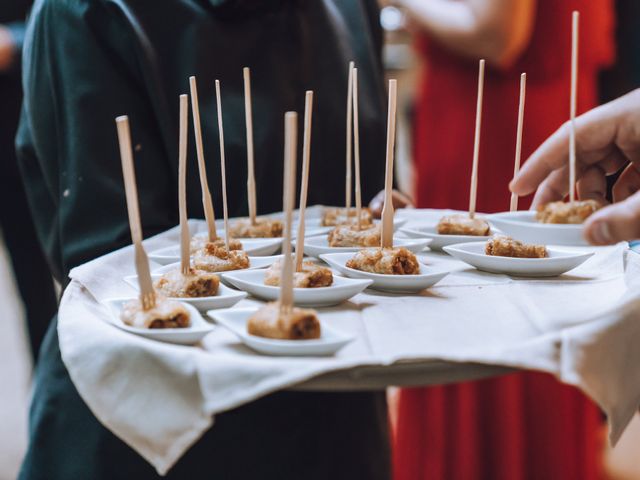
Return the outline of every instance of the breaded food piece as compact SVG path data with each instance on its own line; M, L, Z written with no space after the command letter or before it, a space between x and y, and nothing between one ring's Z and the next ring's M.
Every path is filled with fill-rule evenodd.
M280 220L264 218L257 218L255 226L251 222L249 218L234 221L229 227L231 235L236 238L273 238L282 237L283 233L283 224Z
M249 334L266 338L290 340L295 340L316 339L321 337L321 326L315 310L294 307L285 313L281 312L279 302L270 302L249 318L247 325L247 330Z
M485 248L486 255L519 258L544 258L548 257L548 253L546 247L542 245L525 244L508 236L500 235L495 235L487 241Z
M359 230L357 226L353 225L338 225L328 235L329 246L334 247L371 247L380 246L381 240L381 229L379 225L371 225Z
M193 298L213 296L217 294L220 282L219 277L213 273L190 268L188 274L184 275L179 268L165 274L157 280L154 286L157 291L166 297L189 298Z
M125 324L133 327L147 329L186 328L190 326L191 322L190 315L186 308L180 303L176 301L167 299L157 294L155 307L148 310L144 310L139 299L132 300L123 306L120 317Z
M353 258L347 261L346 266L357 270L378 274L395 275L415 275L420 273L420 265L415 254L403 247L395 248L383 248L362 250L356 253Z
M480 236L485 236L490 235L490 226L486 221L477 217L471 219L468 214L453 214L455 215L444 216L437 225L437 233L444 235L457 235Z
M236 250L228 251L223 246L222 248L208 243L204 248L196 252L193 257L193 268L207 272L219 272L244 269L249 268L250 264L250 260L246 252L242 250Z
M221 237L216 238L213 242L209 242L208 237L206 236L194 236L190 243L190 253L192 254L201 249L204 248L207 243L212 243L215 247L222 248L226 248L225 238ZM230 237L229 242L229 246L230 250L243 250L243 244L238 240Z
M594 200L585 200L583 201L565 202L561 201L548 203L548 204L539 206L536 215L536 220L541 223L558 224L582 224L587 218L601 207L599 203Z
M334 208L326 208L323 213L321 224L323 226L332 226L353 224L357 225L357 212L355 208L351 208L349 209L332 207ZM373 222L373 218L370 208L361 208L361 226L371 225Z
M310 261L303 261L301 272L294 272L294 288L315 288L332 286L333 281L333 276L332 272L329 268L322 266ZM277 261L268 268L265 272L265 277L264 281L265 285L276 286L280 285L281 272L282 266L280 261Z

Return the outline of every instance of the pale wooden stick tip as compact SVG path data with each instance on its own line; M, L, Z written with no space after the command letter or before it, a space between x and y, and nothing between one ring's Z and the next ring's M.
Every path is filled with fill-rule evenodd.
M128 121L128 116L126 115L123 115L116 117L116 119L115 119L117 123L120 123Z

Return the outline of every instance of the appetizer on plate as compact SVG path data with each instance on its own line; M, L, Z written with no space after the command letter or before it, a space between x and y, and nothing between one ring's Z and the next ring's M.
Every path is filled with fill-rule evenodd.
M220 237L216 238L213 242L210 242L206 236L195 236L191 239L190 246L190 253L192 254L204 248L207 244L211 244L213 247L222 248L226 248L226 243L224 238ZM243 245L239 240L230 238L229 241L229 250L243 250Z
M333 285L333 276L332 272L329 268L322 266L310 261L303 261L301 271L294 271L293 288L312 288L327 287ZM282 265L279 260L266 270L264 280L265 285L274 286L279 286L282 269Z
M349 209L342 207L333 207L324 209L321 226L335 226L347 224L358 224L357 211L354 207ZM361 217L360 221L361 225L371 225L373 222L373 217L370 208L363 208L361 211Z
M215 244L207 244L204 248L196 252L193 257L193 266L196 270L200 270L208 272L219 272L249 268L250 264L249 258L246 252L242 250L234 250L228 251L224 248L216 247Z
M565 202L561 201L548 203L548 204L539 206L536 215L536 220L541 223L556 224L581 224L591 215L600 208L600 204L593 200L585 200L583 201Z
M215 296L218 291L220 283L219 277L212 273L190 268L188 274L183 274L179 268L163 274L161 278L157 280L154 286L159 293L167 297L182 298L193 298Z
M252 224L251 220L247 218L234 221L230 227L230 235L236 238L271 238L282 237L283 229L283 223L279 220L275 219L257 218L255 224Z
M266 338L289 340L295 340L318 339L321 335L321 325L315 311L311 309L305 309L294 307L287 309L280 309L280 302L270 302L248 318L247 329L249 334Z
M179 302L157 295L154 307L144 310L139 299L132 300L122 306L121 319L125 324L136 328L149 329L186 328L191 324L190 314L185 307Z
M362 250L356 253L355 256L346 262L346 267L366 272L379 274L392 275L416 275L420 273L420 265L414 253L402 247L394 248L383 248Z
M487 241L485 248L486 255L493 256L520 258L548 258L548 253L546 247L542 245L526 244L504 235L496 235Z
M490 234L490 226L486 221L477 217L472 218L467 214L455 214L442 217L438 224L436 229L438 234L445 235L458 235L481 236L486 236Z
M359 229L357 225L337 225L328 235L328 242L330 247L372 247L379 246L381 241L381 229L379 225L369 225Z

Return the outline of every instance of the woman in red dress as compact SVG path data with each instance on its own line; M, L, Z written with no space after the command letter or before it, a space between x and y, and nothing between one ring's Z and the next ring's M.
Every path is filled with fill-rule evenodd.
M419 46L426 64L418 95L414 137L414 150L417 174L416 197L418 207L467 209L477 88L477 59L484 55L490 64L485 79L477 206L480 212L508 211L510 198L508 182L512 178L520 72L528 73L523 145L523 159L569 117L571 10L580 10L580 27L578 111L582 112L597 105L597 72L613 58L613 18L611 0L397 0L408 12L415 26L422 31ZM601 418L598 410L579 390L560 384L548 374L519 373L499 378L441 387L405 389L400 392L394 459L395 480L446 479L595 479L601 477ZM472 19L484 14L485 32L472 39ZM464 19L445 26L449 12ZM528 208L529 199L520 199L520 209ZM496 24L490 22L492 7Z

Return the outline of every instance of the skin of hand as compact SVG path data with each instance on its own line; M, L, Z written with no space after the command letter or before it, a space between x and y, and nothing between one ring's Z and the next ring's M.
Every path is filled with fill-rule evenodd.
M456 54L475 59L484 58L493 65L505 68L513 64L529 44L534 27L536 0L391 0L393 4L406 12L411 28L423 31Z
M401 208L415 208L410 198L406 195L399 191L394 189L392 193L392 201L394 209ZM380 218L384 204L384 190L382 190L371 200L369 207L374 218Z
M591 244L602 245L640 238L640 88L626 95L592 110L576 118L576 172L578 197L582 199L593 199L606 205L606 176L625 168L613 188L614 204L603 208L592 215L585 223L584 236ZM537 189L532 208L553 201L562 200L568 192L569 180L568 158L569 154L569 123L567 122L550 137L532 154L510 185L511 191L519 195L528 195Z
M4 72L8 70L12 65L14 61L16 52L15 51L15 44L14 39L9 29L1 25L0 26L0 72Z

